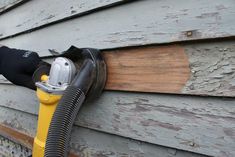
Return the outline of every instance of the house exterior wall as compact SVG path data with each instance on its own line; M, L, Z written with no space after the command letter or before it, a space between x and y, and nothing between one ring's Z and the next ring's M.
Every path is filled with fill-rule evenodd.
M117 61L117 53L122 52L128 56L137 49L138 64L132 55L127 61L117 63L118 68L123 67L130 68L129 72L125 74L126 78L130 79L129 83L120 83L114 87L107 86L101 98L92 103L84 104L76 119L71 137L71 153L74 155L90 157L102 156L107 157L121 156L142 157L166 157L170 156L183 157L202 157L206 156L229 157L235 156L235 103L234 99L235 93L235 43L233 38L235 34L234 15L235 4L233 0L200 0L196 1L180 0L151 0L141 1L107 0L103 1L71 0L67 1L51 0L47 2L40 0L31 0L5 13L0 16L0 43L10 47L24 49L38 52L43 57L52 55L47 49L53 49L59 52L66 50L71 44L80 47L95 47L101 49L106 55L108 60ZM0 127L0 132L2 144L0 148L6 155L8 147L3 147L9 143L10 147L21 145L24 151L32 148L32 139L35 135L38 115L38 101L34 91L13 85L1 76L0 81ZM148 89L135 85L143 82L144 77L155 78L144 80L152 81ZM109 76L114 78L116 65L111 68L110 63ZM159 62L154 68L143 63L152 61L154 63ZM13 133L7 131L8 129L15 130L20 136L13 138ZM141 72L148 70L152 73L141 76ZM170 84L167 89L161 89L164 84ZM139 64L144 65L145 69L137 69ZM135 70L132 81L130 72ZM138 71L141 79L136 79ZM140 60L144 56L149 60ZM21 153L18 149L14 149L16 153ZM163 52L170 49L167 54ZM52 58L46 60L51 62ZM173 80L168 78L174 76ZM158 82L159 86L154 86Z

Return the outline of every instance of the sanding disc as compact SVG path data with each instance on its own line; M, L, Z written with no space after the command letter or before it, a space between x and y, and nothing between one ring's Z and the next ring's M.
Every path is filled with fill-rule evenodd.
M50 64L45 62L41 62L38 69L36 69L33 75L33 81L34 83L39 82L41 81L41 77L44 75L45 75L49 76L49 74L51 66Z

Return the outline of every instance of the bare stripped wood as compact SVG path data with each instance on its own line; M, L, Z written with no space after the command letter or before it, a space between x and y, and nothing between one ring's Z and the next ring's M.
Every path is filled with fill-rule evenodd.
M235 35L234 22L234 18L235 14L234 10L235 4L233 0L197 0L180 0L176 2L173 0L146 0L141 1L137 1L102 11L61 23L36 31L33 33L22 35L16 37L1 41L1 43L13 47L19 47L24 49L35 50L42 53L40 55L48 55L47 48L55 49L59 51L62 51L66 49L72 44L79 47L95 47L101 49L106 49L130 46L172 42L225 37L231 37ZM6 20L0 20L0 33L3 36L8 36L18 28L9 26L8 24L13 22L15 26L14 20L8 21L14 17L5 15ZM37 18L28 18L25 20L36 20ZM33 14L33 12L29 12L29 17ZM17 18L16 20L21 22L21 18ZM14 15L19 15L16 11ZM54 5L47 6L45 7L47 8ZM48 18L51 16L48 13Z
M84 105L79 113L75 123L75 125L125 137L163 146L179 149L212 156L222 156L233 157L235 154L234 150L235 146L235 102L233 98L226 99L216 98L171 95L145 94L140 94L121 92L104 92L100 99L92 103ZM29 108L36 103L34 102L27 104L24 103L26 97L36 97L34 93L24 94L28 89L7 85L1 85L0 92L5 98L8 94L3 94L2 90L7 91L14 91L19 94L21 98L8 97L13 103L4 104L10 101L0 97L1 106L10 107L12 109L18 110L33 114L32 117L39 112L35 107ZM4 112L0 114L0 119L9 119L4 124L10 125L18 123L10 120L11 114ZM18 128L27 128L29 125ZM21 115L17 118L20 122ZM28 119L29 123L34 118ZM15 113L11 111L13 115Z
M64 20L64 19L68 19L72 17L79 16L95 11L119 4L124 3L124 0L107 0L103 1L97 0L69 0L65 1L57 0L51 0L46 2L41 0L33 0L24 5L13 10L7 14L0 16L0 24L1 22L0 31L0 38L4 38L34 29L44 26L48 24L53 23ZM9 17L12 20L9 23ZM21 1L23 0L16 0Z
M13 8L14 8L20 4L26 2L30 0L1 0L0 3L0 15L5 12Z
M181 93L181 89L182 89L189 78L190 74L190 70L189 65L188 58L185 53L183 47L177 46L168 46L158 47L144 47L122 50L110 51L105 53L104 57L106 61L108 69L108 79L105 88L111 90L137 91L146 92L177 93Z
M89 157L98 156L112 157L115 156L125 156L140 157L140 155L146 157L167 157L171 156L180 157L206 157L203 155L201 155L180 150L173 148L164 147L143 142L129 139L114 135L104 133L89 129L74 126L72 132L70 145L71 149L70 157L77 155ZM4 112L0 109L1 114L9 114L11 115L8 120L14 119L19 116L24 117L25 120L21 123L30 123L29 119L35 123L36 123L36 116L30 117L32 116L26 113L21 116L22 112L15 110L5 108ZM15 123L10 123L10 127L3 125L4 128L7 128L7 131L14 132L18 133L21 129L16 126ZM31 133L35 131L28 125L23 125L30 127L25 127L23 132L30 132ZM28 133L23 134L32 140L32 136L28 136ZM23 146L25 141L21 141L21 143ZM16 137L16 141L17 139L20 137ZM0 119L3 121L5 119ZM0 134L1 136L1 131Z

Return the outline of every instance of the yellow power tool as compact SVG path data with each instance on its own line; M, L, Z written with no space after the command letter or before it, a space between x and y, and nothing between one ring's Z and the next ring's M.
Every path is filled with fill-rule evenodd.
M35 72L34 79L36 78L37 96L40 102L39 116L38 119L37 133L34 139L33 152L33 157L66 157L68 154L71 130L75 119L80 107L85 100L93 100L100 95L104 87L106 79L106 65L99 50L89 48L79 49L73 46L70 49L59 55L57 57L52 64L48 76L48 70L40 70L40 68Z

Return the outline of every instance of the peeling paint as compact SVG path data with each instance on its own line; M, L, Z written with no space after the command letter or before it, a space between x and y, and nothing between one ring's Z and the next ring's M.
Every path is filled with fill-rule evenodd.
M219 12L212 12L210 13L203 13L199 16L196 16L196 18L207 18L214 17L219 15Z
M232 138L234 138L235 140L235 129L228 128L224 128L224 133Z
M80 47L85 47L88 45L101 49L110 49L120 47L166 43L189 40L204 39L208 39L234 36L233 22L234 12L234 4L233 0L226 0L222 2L218 0L208 0L205 2L201 1L185 0L180 3L174 3L170 0L162 1L151 0L147 1L136 1L133 3L127 3L121 0L103 1L100 4L100 0L93 1L83 0L79 3L75 0L71 0L58 3L52 0L48 3L56 5L49 5L39 1L33 1L27 8L21 7L14 14L8 15L14 18L9 26L8 21L8 16L0 18L1 23L0 28L0 32L4 35L0 38L6 38L2 42L7 45L12 46L12 42L15 47L20 47L24 49L32 48L40 52L42 56L48 55L47 48L56 48L60 51L67 49L67 45L72 43ZM97 12L84 16L78 16L86 13L123 3L126 4L110 9L105 9L101 12ZM30 8L32 13L30 17L23 11ZM62 22L62 19L68 19L76 14L77 18ZM56 25L52 25L46 29L43 25L58 22ZM38 45L38 40L45 37L49 40L44 41L40 41L41 45ZM49 15L55 15L55 17L45 20ZM222 4L226 9L218 10L217 7L222 8ZM33 33L26 34L29 31L38 30ZM25 19L26 22L19 21L18 19ZM23 27L15 27L21 23ZM34 39L28 42L27 38ZM186 33L191 30L191 35ZM77 11L74 15L72 11ZM159 16L155 16L157 11ZM56 43L65 43L59 45ZM45 49L46 45L50 46ZM79 32L76 28L79 27ZM43 14L40 13L45 10ZM116 31L120 33L115 34ZM140 12L141 9L144 13ZM126 13L128 9L128 15ZM139 31L138 33L134 31ZM16 38L11 38L13 36Z
M74 153L75 152L79 152L79 156L84 157L205 157L207 156L192 153L179 150L171 148L166 148L158 145L154 145L147 143L114 135L108 134L103 133L105 132L99 132L92 130L88 131L87 129L74 127L73 132L73 137L74 137L71 142L71 147Z
M28 157L32 154L31 150L21 145L9 140L10 139L3 138L5 137L0 136L0 156L3 157Z
M220 95L233 96L235 89L231 88L235 79L235 47L234 42L216 42L212 43L201 43L190 45L185 46L186 52L188 56L190 64L191 71L193 71L189 80L183 90L183 93L189 93L193 94L196 93L200 93L203 95L214 95L218 96Z
M86 136L80 133L81 128L77 129L78 132L71 136L74 144L75 153L79 152L84 149L83 153L92 156L92 154L102 154L106 155L112 152L117 156L123 154L129 154L133 153L135 157L140 157L136 154L143 154L144 157L150 157L155 156L152 154L146 155L146 151L152 152L160 145L177 149L192 151L213 156L218 153L218 150L225 152L222 154L235 154L233 147L234 140L233 135L235 117L234 116L234 102L232 98L228 99L188 96L157 94L131 93L126 92L104 92L101 98L92 103L88 103L82 107L75 122L75 126L81 126L84 128L90 128L85 130ZM1 98L1 102L9 102L6 100L12 100L11 108L3 106L5 105L0 103L0 122L12 127L20 129L23 128L22 132L28 132L28 134L34 134L36 130L36 118L35 109L29 109L29 106L33 106L34 101L28 104L21 100L27 96L33 97L35 93L27 93L27 90L19 87L7 85L1 85L0 92L5 95ZM120 145L116 143L115 137L121 137L126 140L134 140L138 141L136 145L127 146L121 142ZM8 95L12 96L10 90L20 94L21 97L7 98ZM96 129L98 133L93 136L88 133ZM145 148L141 147L146 143L152 143L153 147L147 146ZM163 151L160 157L170 154ZM15 122L15 118L20 122L20 126ZM105 134L106 138L99 134ZM98 144L93 142L98 140ZM81 140L79 140L83 136L85 137ZM86 141L90 138L90 142Z
M182 130L182 128L172 125L174 124L160 122L156 120L148 119L144 121L141 121L141 124L145 127L150 126L154 127L155 125L160 127L173 130L177 131Z
M8 6L3 6L4 4L3 0L0 0L0 12L5 10L11 6L12 6L23 1L30 1L20 7L15 9L11 12L9 12L8 16L4 16L4 15L0 17L1 24L0 29L0 33L3 34L0 38L5 37L11 37L16 34L24 32L25 33L31 31L47 24L55 22L75 15L79 16L94 10L104 9L103 8L117 5L123 3L122 0L113 0L105 1L101 2L100 0L70 0L65 2L56 0L51 0L46 3L39 0L35 1L24 0L4 0L9 2ZM5 28L14 28L10 31L6 30ZM11 17L11 21L9 24L9 17ZM5 18L6 22L3 22ZM15 3L10 3L12 1ZM24 11L27 10L27 12ZM29 15L30 12L30 17Z

